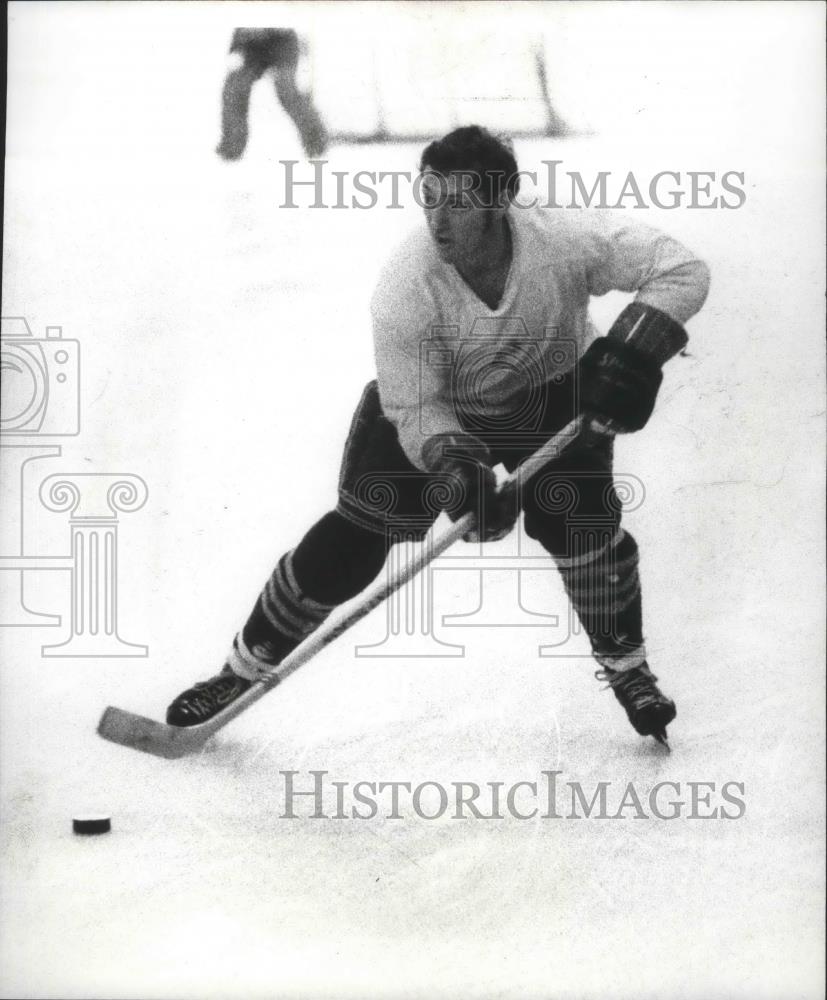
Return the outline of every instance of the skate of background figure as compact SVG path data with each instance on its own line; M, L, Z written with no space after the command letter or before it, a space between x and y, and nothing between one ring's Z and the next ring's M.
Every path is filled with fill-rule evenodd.
M240 53L244 63L227 74L222 94L222 138L217 150L218 155L228 160L236 160L242 157L247 145L249 130L248 122L250 97L253 85L268 71L273 71L275 91L280 103L297 128L306 154L310 157L320 156L327 146L327 132L321 117L313 102L311 94L302 92L297 85L296 76L302 42L293 29L274 29L239 28L234 31L229 53Z
M323 624L280 663L255 682L249 690L207 722L188 727L178 727L155 721L112 706L105 709L98 726L98 734L108 741L172 760L198 752L212 736L261 698L270 690L345 632L413 578L428 564L474 528L476 520L475 512L469 512L455 522L389 580L381 578L368 588L355 605L340 618ZM532 477L557 458L575 441L581 441L584 434L605 433L607 429L599 426L580 415L528 457L502 485L501 494L518 491Z

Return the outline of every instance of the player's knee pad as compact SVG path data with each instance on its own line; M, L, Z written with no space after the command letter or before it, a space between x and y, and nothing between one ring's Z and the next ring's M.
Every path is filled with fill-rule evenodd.
M538 517L533 511L525 510L524 525L525 533L531 538L538 541L549 554L564 553L567 547L567 524L565 518Z
M339 604L355 596L376 578L385 562L387 543L384 535L369 530L349 520L337 511L329 511L309 530L292 554L292 564L298 586L310 597L324 603Z
M584 522L579 523L565 516L558 515L540 514L535 511L526 510L524 522L526 534L539 542L551 556L560 562L577 559L581 557L588 558L604 549L620 532L620 513L614 518L606 517L592 523Z
M353 524L335 512L330 512L312 527L296 548L282 556L262 591L242 631L241 643L236 651L243 657L245 648L253 658L263 662L277 662L322 623L336 606L355 596L376 577L385 560L385 538Z
M600 466L602 462L610 463L611 458L594 451L571 457L570 467L563 471L554 470L538 476L529 485L523 500L525 531L530 537L539 541L548 552L556 558L568 558L597 550L618 533L621 519L621 506L615 490L610 468Z

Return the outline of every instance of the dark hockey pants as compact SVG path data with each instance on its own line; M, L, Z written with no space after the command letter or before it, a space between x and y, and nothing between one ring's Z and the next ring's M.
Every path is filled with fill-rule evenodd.
M423 538L439 511L431 502L436 478L416 469L405 456L393 426L382 413L375 382L365 389L351 426L340 472L338 505L315 524L296 547L281 558L235 644L236 654L254 674L257 665L278 662L326 618L335 607L357 595L377 577L384 565L389 547L402 538ZM522 498L525 529L555 559L573 605L602 664L644 659L637 546L632 536L620 528L620 503L613 483L611 441L606 439L590 448L574 445L530 482ZM555 386L539 423L516 444L513 434L503 439L488 435L493 457L510 469L571 418L571 396Z

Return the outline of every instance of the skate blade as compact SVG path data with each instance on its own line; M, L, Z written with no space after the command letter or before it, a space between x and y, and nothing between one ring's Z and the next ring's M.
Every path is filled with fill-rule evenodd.
M166 759L178 759L200 750L215 730L209 725L204 733L202 726L188 727L177 727L162 723L110 706L104 711L97 728L98 735L110 742Z
M659 742L661 745L665 746L667 751L671 753L671 748L668 742L667 738L667 734L665 730L663 730L652 734L655 740Z

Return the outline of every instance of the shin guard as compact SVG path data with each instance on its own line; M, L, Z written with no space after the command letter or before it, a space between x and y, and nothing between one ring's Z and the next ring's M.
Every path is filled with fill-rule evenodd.
M279 662L324 621L336 605L322 603L307 596L297 582L293 566L293 553L289 552L281 558L259 597L241 633L235 638L228 661L236 674L252 680L269 667Z
M634 538L619 528L614 537L601 549L585 552L570 558L555 557L571 603L589 637L595 657L602 666L615 670L627 669L641 665L646 657L642 628L641 590L638 569L638 549Z

